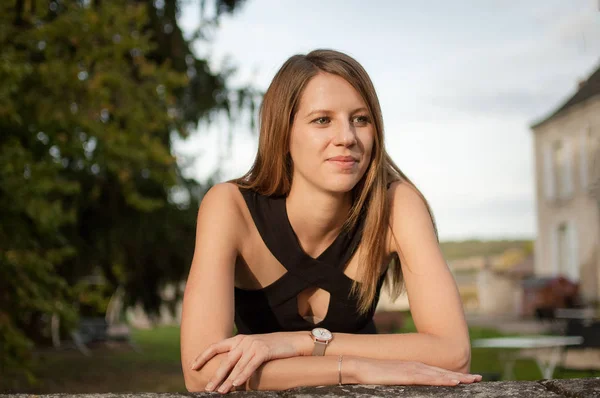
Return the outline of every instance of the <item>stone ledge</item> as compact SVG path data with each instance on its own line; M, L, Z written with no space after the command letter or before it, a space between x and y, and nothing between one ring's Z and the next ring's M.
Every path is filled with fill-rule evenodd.
M354 397L360 398L379 397L396 397L400 396L409 398L434 397L447 398L475 396L480 397L548 397L600 398L600 377L598 378L566 379L559 379L535 381L517 381L483 382L470 385L461 385L454 387L408 386L345 385L341 386L304 387L281 391L257 392L234 392L226 395L233 397L240 398L258 397L267 398ZM222 395L217 393L112 393L110 394L56 394L40 395L22 394L0 395L0 398L30 398L34 397L47 398L165 398L214 397Z

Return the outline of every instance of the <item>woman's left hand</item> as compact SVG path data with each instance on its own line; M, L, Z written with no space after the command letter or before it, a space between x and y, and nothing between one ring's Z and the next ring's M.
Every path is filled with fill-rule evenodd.
M300 338L310 343L309 333L300 334L296 332L275 332L277 333L246 335L239 334L235 336L210 345L207 349L196 358L192 366L192 370L199 370L215 355L228 352L227 356L221 362L219 367L207 384L206 391L212 391L217 386L222 385L218 390L221 394L228 392L232 386L238 386L244 384L259 366L270 360L300 356L304 354L299 346Z

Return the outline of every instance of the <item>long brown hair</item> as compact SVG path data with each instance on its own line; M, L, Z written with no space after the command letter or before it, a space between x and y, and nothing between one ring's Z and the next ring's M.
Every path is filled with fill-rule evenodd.
M260 109L260 130L258 150L255 161L248 173L232 182L241 188L252 189L263 195L288 195L292 181L292 165L289 153L290 132L303 90L309 80L320 71L340 76L350 83L366 103L374 124L375 138L370 164L362 178L353 190L353 204L344 228L353 228L364 208L364 226L359 255L359 267L362 282L353 282L351 294L358 293L358 311L362 314L367 313L374 303L377 283L386 259L384 258L387 232L389 225L390 206L387 193L390 182L399 181L411 185L421 197L427 206L435 228L435 222L429 205L422 194L390 158L384 147L383 122L380 106L373 84L363 67L352 57L334 50L315 50L306 55L295 55L288 59L277 73L264 96ZM397 252L391 260L386 282L393 301L401 294L403 277Z

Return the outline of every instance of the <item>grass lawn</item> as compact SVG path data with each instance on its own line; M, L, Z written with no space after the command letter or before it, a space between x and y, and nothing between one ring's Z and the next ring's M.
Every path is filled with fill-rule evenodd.
M75 349L57 351L49 349L39 352L40 362L37 372L39 383L34 386L29 386L24 382L17 386L14 392L33 393L55 393L152 392L186 392L181 369L179 345L179 327L161 327L150 330L134 330L133 339L143 352L137 353L128 347L108 348L104 347L92 348L92 357L85 357ZM0 393L7 389L0 377Z
M179 341L179 327L162 327L151 330L136 330L133 335L136 342L142 349L142 353L137 353L127 347L109 348L94 348L92 357L86 357L75 350L54 351L50 349L38 352L40 359L38 371L39 383L29 387L24 381L10 392L33 393L50 393L157 392L185 392L180 362ZM502 365L498 358L498 350L474 348L472 352L472 362L471 371L485 376L493 373L502 374ZM513 371L519 380L537 380L543 378L533 360L518 360ZM471 339L502 336L494 330L471 327L470 332ZM561 378L590 377L590 373L557 371L554 377ZM415 328L409 316L401 332L414 332ZM5 382L0 376L0 393L8 391ZM600 376L600 372L596 372L595 376Z

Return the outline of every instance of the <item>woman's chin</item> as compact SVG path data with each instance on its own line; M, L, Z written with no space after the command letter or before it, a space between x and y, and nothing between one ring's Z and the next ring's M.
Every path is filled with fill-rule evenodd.
M343 194L341 193L347 193L353 190L358 182L357 178L337 178L329 181L325 184L324 188L331 192Z

